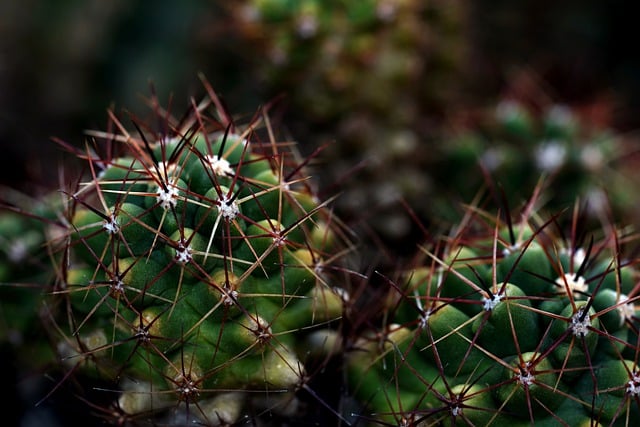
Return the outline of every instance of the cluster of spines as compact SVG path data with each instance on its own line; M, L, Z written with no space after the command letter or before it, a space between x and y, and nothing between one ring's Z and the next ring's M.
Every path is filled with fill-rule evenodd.
M392 286L380 326L368 330L355 342L347 363L353 392L363 402L362 414L377 424L430 425L449 422L459 425L632 425L640 415L640 401L638 395L638 362L637 271L633 259L625 257L634 237L607 225L587 239L587 233L578 235L577 215L569 239L563 237L557 215L541 224L529 217L515 223L498 221L475 210L478 216L464 226L441 246L424 248L420 266L404 273Z
M68 233L50 244L60 254L60 273L52 301L64 308L58 315L59 353L66 365L116 383L122 390L117 406L128 417L147 417L151 413L181 412L209 424L234 422L242 415L247 402L260 400L289 411L282 396L291 396L305 382L305 354L332 350L304 348L302 344L312 342L322 348L323 341L304 338L340 318L346 293L336 289L326 274L341 235L326 206L315 197L304 166L285 145L274 142L259 143L258 118L242 130L222 111L216 95L210 90L210 101L193 107L192 114L180 124L172 124L166 112L158 115L167 125L161 132L153 132L134 119L135 136L112 114L117 132L90 132L95 144L74 152L87 161L88 177L68 193Z
M305 333L339 319L346 295L328 285L325 266L335 248L336 230L324 204L314 198L300 163L293 162L285 143L259 143L257 121L241 129L225 114L209 118L202 103L185 122L174 123L159 111L167 129L155 133L134 120L135 136L112 115L115 132L90 132L91 137L105 142L74 151L87 163L89 180L68 191L67 235L53 238L50 250L59 254L59 274L54 296L65 310L53 329L64 336L57 348L66 365L92 371L102 378L118 379L123 392L118 404L123 416L138 417L173 407L211 424L238 420L248 400L266 400L275 405L305 381L304 354L335 349L299 348L300 343L328 344L335 341L331 332ZM437 423L452 419L459 424L577 424L629 425L638 415L639 375L635 261L623 257L621 247L634 238L610 227L591 241L573 234L569 240L553 232L565 227L561 214L542 223L531 218L517 224L503 224L480 210L471 210L471 218L443 247L423 248L423 265L400 277L393 287L380 329L361 335L347 358L351 389L363 402L362 415L378 422L404 425ZM592 145L582 146L569 111L556 106L546 113L543 136L577 145L539 144L530 116L516 104L505 103L496 111L501 133L537 150L514 163L506 152L473 152L473 159L490 172L517 164L537 167L529 176L553 175L564 166L547 159L576 161L586 175L598 171L615 152L615 141L606 133ZM35 236L39 246L44 233L30 221L23 239ZM573 189L571 195L584 194L584 188ZM580 228L575 216L571 232Z

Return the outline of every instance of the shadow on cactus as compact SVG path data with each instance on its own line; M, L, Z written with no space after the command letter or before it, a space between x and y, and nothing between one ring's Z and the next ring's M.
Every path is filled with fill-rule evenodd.
M387 279L390 285L379 327L368 327L352 345L347 360L351 391L361 402L360 418L373 425L510 425L631 426L640 420L640 376L638 342L636 234L631 230L618 228L611 222L587 229L577 208L570 216L568 228L561 225L562 214L547 217L537 214L535 198L513 217L506 208L496 214L471 208L464 220L447 238L422 247L413 267L401 272L395 280Z
M114 403L100 412L111 421L147 421L181 424L197 422L207 425L230 424L262 414L292 417L299 415L297 392L306 388L311 374L305 364L311 359L332 357L337 327L348 292L336 286L340 258L350 247L326 202L316 199L312 181L305 172L309 159L300 159L292 142L277 142L265 108L244 123L228 114L212 88L203 80L208 95L179 120L161 107L157 99L151 97L152 120L131 117L130 124L111 113L108 131L90 131L84 149L59 141L87 165L82 179L68 190L67 231L64 236L49 243L59 255L59 272L51 301L51 327L62 363L70 372L80 372L114 385L103 390Z

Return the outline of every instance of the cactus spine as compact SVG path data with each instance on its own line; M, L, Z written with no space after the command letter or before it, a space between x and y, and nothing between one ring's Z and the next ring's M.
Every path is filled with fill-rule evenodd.
M618 230L610 223L597 230L585 230L574 215L572 233L565 234L559 216L543 220L529 208L518 220L496 218L476 209L466 222L442 243L423 248L417 266L404 272L387 297L384 320L380 328L365 331L356 342L347 363L352 391L362 402L364 415L378 423L398 425L605 425L627 425L640 417L638 398L638 366L637 267L625 255L633 241L627 230Z
M221 107L216 95L207 85L209 98L193 108L185 120L177 124L155 105L164 126L156 132L134 119L135 133L131 132L112 114L114 132L89 132L95 143L76 153L87 163L87 177L68 194L68 233L50 244L59 254L61 268L51 303L61 307L55 328L58 353L67 366L115 383L120 391L115 404L122 416L134 419L173 419L215 425L233 423L247 414L248 405L261 401L267 408L295 414L295 391L306 381L305 354L324 350L304 348L306 334L327 328L342 315L344 292L336 290L326 269L341 237L324 203L315 198L310 180L291 146L272 140L260 143L262 115L244 126L237 125Z

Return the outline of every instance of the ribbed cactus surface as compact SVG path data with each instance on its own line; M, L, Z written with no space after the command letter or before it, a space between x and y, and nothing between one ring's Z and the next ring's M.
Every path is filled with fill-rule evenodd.
M391 289L378 328L367 328L355 343L347 361L352 392L361 400L362 418L393 425L480 425L484 426L567 425L576 426L603 425L630 426L640 419L638 351L637 267L629 256L634 240L627 230L617 230L612 224L593 230L585 230L574 215L573 227L561 228L559 216L544 219L530 213L511 221L475 209L463 224L442 242L423 248L417 266L406 271Z
M232 423L248 415L253 406L295 413L295 390L306 381L305 354L324 350L305 347L307 334L341 317L344 296L327 277L326 269L339 237L325 204L316 199L310 179L289 143L275 141L259 142L265 128L262 115L246 126L237 125L220 108L214 93L177 125L161 113L162 131L152 131L136 120L132 133L112 114L114 131L90 133L95 144L77 153L86 163L87 174L73 191L68 191L68 233L51 244L60 254L59 278L53 297L63 309L56 328L58 352L66 365L117 384L117 408L122 417L159 420L162 415L178 423L201 422L210 425Z

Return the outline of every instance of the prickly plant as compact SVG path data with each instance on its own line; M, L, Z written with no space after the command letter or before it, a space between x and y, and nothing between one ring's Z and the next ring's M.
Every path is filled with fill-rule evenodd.
M401 116L416 113L407 110L415 107L409 99L405 106L398 97L413 97L413 103L424 100L415 96L443 98L447 88L445 84L459 65L462 49L460 44L462 8L459 2L434 2L427 5L423 2L412 0L323 1L315 0L296 1L245 0L230 6L238 30L243 38L250 41L261 56L259 64L262 77L271 89L277 92L285 90L295 98L293 102L307 111L310 120L333 120L356 109L375 111L388 115L387 120L407 120ZM424 71L431 76L431 81L423 81L421 85L413 86Z
M547 217L538 213L533 201L516 215L471 209L463 222L444 239L422 246L416 264L391 281L383 315L362 332L347 355L350 391L361 400L361 417L374 425L465 425L500 426L514 425L635 426L640 419L640 360L638 342L638 279L635 231L609 222L598 228L586 228L579 208L574 211L568 228L561 227L560 214Z
M41 188L32 181L24 181L23 187L30 188L31 192L11 187L0 187L0 359L5 371L6 393L12 396L6 403L6 422L11 425L17 425L22 422L25 413L36 414L35 404L49 384L42 373L47 372L54 357L54 351L48 340L48 335L41 321L41 315L47 311L43 301L55 276L54 260L47 246L47 241L55 236L57 231L64 229L57 218L63 205L59 194L50 194L50 188ZM43 405L36 409L43 414L49 410Z
M599 220L606 216L609 208L619 217L634 207L631 179L627 160L634 150L633 141L626 135L603 123L593 123L576 108L559 102L548 101L535 103L527 100L504 98L491 107L484 110L466 124L457 125L442 136L448 142L435 145L437 153L430 168L436 180L455 189L455 204L469 201L488 184L500 189L493 188L494 193L504 192L512 203L521 203L522 194L532 193L542 177L549 188L545 208L553 212L572 205L577 195L581 196L587 214ZM444 214L453 207L444 201L438 212ZM450 174L453 165L466 173ZM494 200L501 203L501 196Z
M305 363L308 358L331 354L323 333L341 316L345 295L330 278L331 263L339 254L342 236L325 202L318 200L306 169L308 160L299 159L292 143L278 142L265 110L246 122L228 114L212 88L204 80L207 96L178 121L152 96L152 119L123 121L112 111L108 131L88 131L89 139L82 148L59 141L85 163L86 171L79 182L64 191L68 198L66 234L49 243L59 258L58 277L49 302L52 330L59 357L66 368L111 384L107 392L114 403L100 412L112 421L152 420L183 425L194 421L210 425L233 423L260 411L296 415L296 391L304 387L309 375Z
M57 194L41 196L35 194L29 195L15 189L6 187L1 189L3 194L0 203L0 341L20 346L35 342L29 337L34 337L42 329L39 324L38 312L42 301L41 298L46 290L46 283L50 283L54 277L50 255L46 243L57 228L57 216L62 205L60 198ZM43 336L39 341L43 344Z
M335 207L343 219L364 238L372 232L390 242L402 241L411 231L411 221L397 205L403 199L417 207L425 187L433 185L424 174L425 159L428 155L422 140L431 131L429 118L439 115L454 97L464 58L464 7L461 1L377 0L353 1L332 0L328 1L311 0L295 1L247 0L233 4L232 11L242 38L250 40L261 79L273 94L285 93L291 107L289 117L299 114L304 124L300 129L309 133L311 148L334 140L323 153L328 165L322 172L326 182L339 181L343 196L336 200Z

